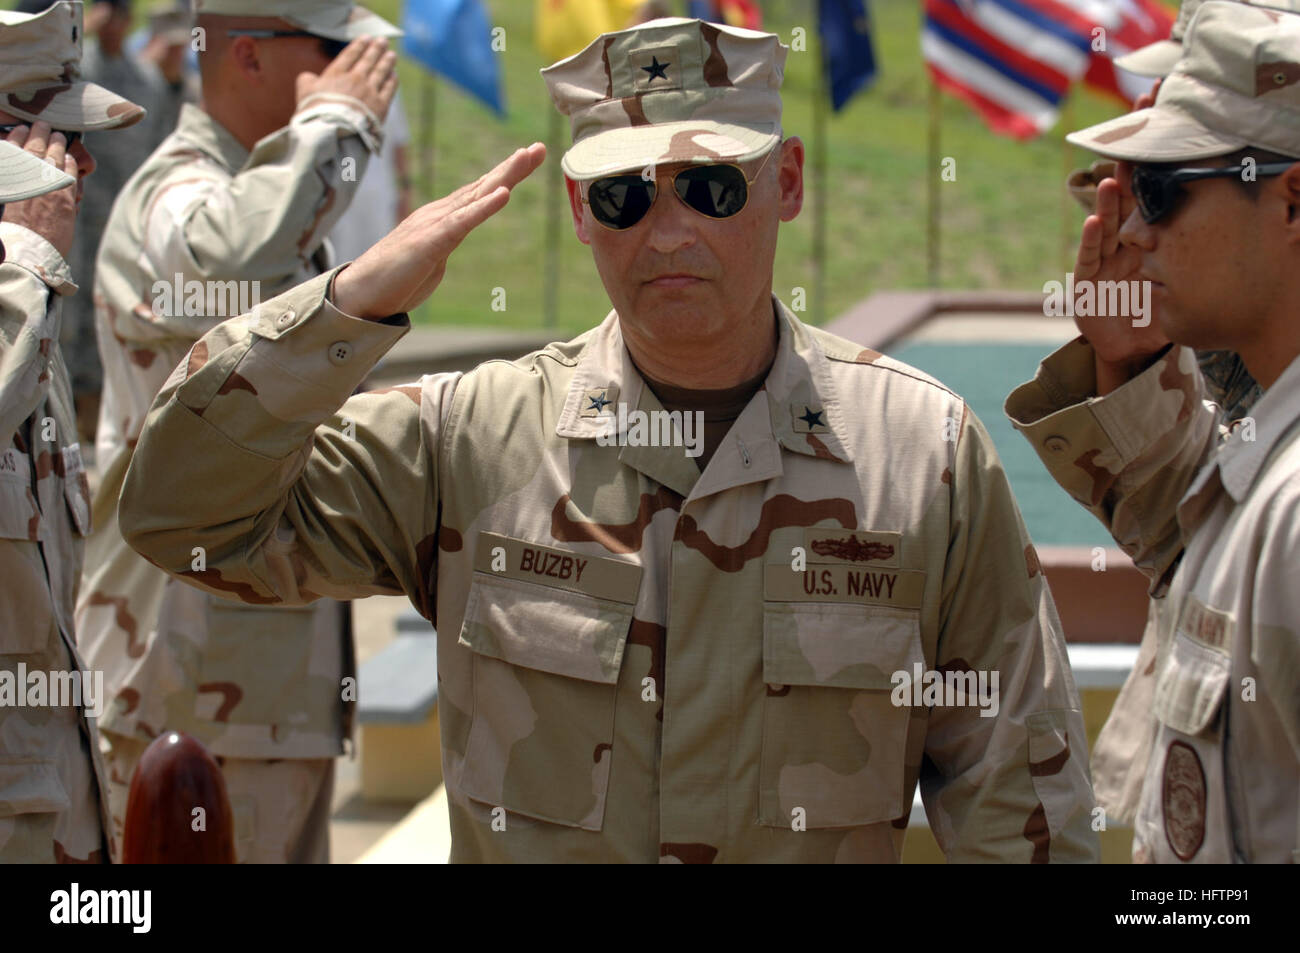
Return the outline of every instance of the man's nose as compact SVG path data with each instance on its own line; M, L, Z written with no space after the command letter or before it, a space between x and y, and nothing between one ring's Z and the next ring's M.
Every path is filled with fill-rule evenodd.
M83 137L69 150L77 165L78 177L83 178L91 174L97 166L96 160L86 147Z
M675 193L673 179L669 176L661 176L657 181L656 199L647 215L646 227L648 228L647 243L655 252L668 253L690 246L696 241L699 215L685 206Z
M1155 248L1156 229L1144 220L1139 209L1135 207L1121 226L1118 236L1120 245L1137 247L1145 251L1151 251Z

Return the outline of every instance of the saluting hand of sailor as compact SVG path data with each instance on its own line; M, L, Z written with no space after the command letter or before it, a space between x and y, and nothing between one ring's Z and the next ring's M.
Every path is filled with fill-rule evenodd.
M67 257L73 243L78 195L81 187L79 183L32 198L7 204L4 208L3 220L26 227L49 241L62 256ZM44 160L74 178L78 178L77 160L67 151L65 137L60 133L52 132L50 125L42 120L29 125L18 126L6 137L9 142Z
M434 291L443 277L449 255L473 229L505 206L512 189L542 164L547 149L540 142L518 150L486 174L441 199L422 206L397 225L395 229L335 276L331 298L337 309L361 319L376 320L414 309Z
M352 97L364 103L380 121L385 119L398 84L396 69L397 55L388 48L386 39L366 35L353 41L319 74L305 72L296 76L296 102L301 103L307 96L319 93L336 93Z
M1131 164L1119 162L1116 177L1103 179L1098 185L1095 210L1084 222L1074 270L1076 290L1082 290L1084 282L1123 281L1139 281L1144 252L1138 247L1120 242L1121 229L1135 210L1136 202L1130 187ZM1152 302L1149 323L1142 327L1134 326L1132 321L1112 315L1074 317L1077 326L1096 353L1098 394L1105 394L1130 378L1153 356L1171 343L1162 331ZM1158 82L1152 90L1138 99L1134 108L1141 109L1152 105L1159 87Z

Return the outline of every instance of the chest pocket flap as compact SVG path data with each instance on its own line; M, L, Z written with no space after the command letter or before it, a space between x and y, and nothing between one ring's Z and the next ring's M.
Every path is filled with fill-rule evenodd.
M1154 707L1157 718L1168 727L1188 735L1199 735L1210 727L1223 701L1230 678L1231 658L1228 650L1232 640L1233 622L1231 614L1208 608L1190 595L1182 607L1173 640L1157 679Z

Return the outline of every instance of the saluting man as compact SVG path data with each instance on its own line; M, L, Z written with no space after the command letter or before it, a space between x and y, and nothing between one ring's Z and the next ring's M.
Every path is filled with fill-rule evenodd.
M127 127L145 117L144 109L97 85L80 81L82 4L62 0L38 15L0 11L0 132L8 137L0 156L0 202L7 202L0 230L0 478L0 863L107 862L112 834L95 718L104 701L77 648L73 611L91 514L88 482L82 466L69 373L59 345L64 298L79 292L67 263L83 181L96 167L81 138L82 132Z
M150 405L174 364L214 325L326 270L331 262L326 237L356 191L369 159L381 146L382 123L396 88L395 59L385 39L400 32L381 18L345 0L196 0L203 106L183 106L179 125L126 184L106 224L96 271L96 321L105 382L95 449L102 476L77 617L89 663L104 672L111 701L102 720L114 821L123 824L131 774L152 737L178 729L200 740L222 763L236 825L236 855L241 862L326 862L335 759L350 736L354 697L343 681L355 676L349 607L328 601L303 609L225 602L180 584L128 548L117 527L118 493ZM202 568L204 555L191 553L191 565Z
M780 87L787 50L775 35L671 18L605 36L542 74L575 139L563 160L577 237L589 246L614 310L587 334L524 357L377 393L349 396L377 359L408 329L406 313L437 287L451 250L544 159L540 144L517 152L477 182L418 211L360 259L213 330L177 365L150 414L124 485L120 518L126 540L177 577L253 604L301 604L316 598L402 592L437 625L442 743L455 861L898 861L918 779L936 837L952 860L1095 861L1084 729L1054 604L989 437L958 395L910 367L801 323L771 292L778 226L801 211L803 144L782 137ZM686 414L702 414L702 442L686 441ZM356 423L352 437L326 424L338 409ZM193 546L208 552L206 574L189 568ZM937 679L970 687L959 695L932 692Z

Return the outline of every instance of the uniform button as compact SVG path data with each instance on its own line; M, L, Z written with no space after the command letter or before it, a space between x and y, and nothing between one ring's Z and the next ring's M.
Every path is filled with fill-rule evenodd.
M329 360L336 365L342 365L348 361L352 354L352 345L347 342L342 341L333 343L330 347L328 353Z
M1070 441L1064 437L1058 435L1054 435L1047 438L1044 443L1045 447L1051 452L1057 454L1066 452L1070 446Z
M296 317L296 313L292 308L284 312L277 320L278 327L287 327Z

